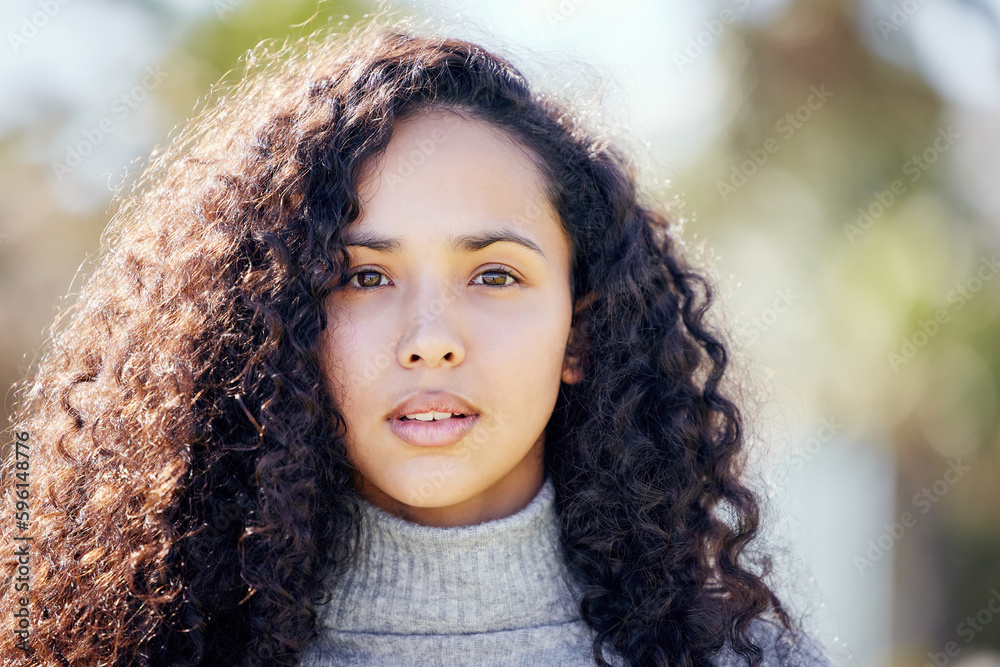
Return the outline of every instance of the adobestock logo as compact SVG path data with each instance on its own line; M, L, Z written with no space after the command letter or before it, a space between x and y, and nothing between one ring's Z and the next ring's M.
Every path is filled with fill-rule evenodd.
M217 16L220 20L224 19L225 15L233 11L245 2L245 0L213 0L212 6L215 11Z
M996 615L1000 614L1000 592L995 587L990 590L991 596L981 608L973 615L968 616L956 626L955 633L963 639L967 645L990 624ZM951 663L952 658L958 657L962 649L956 641L948 641L940 652L930 652L927 655L929 659L922 667L948 667Z
M727 181L718 180L715 185L723 202L727 201L729 197L746 184L769 160L771 156L779 152L781 145L776 137L768 137L758 149L747 149L746 153L750 158L731 166L731 174ZM810 93L805 102L793 111L788 113L774 124L775 130L786 140L791 139L833 95L824 85L810 86Z
M897 374L901 366L909 363L930 340L939 333L944 324L950 322L951 315L947 308L938 308L932 318L918 321L919 330L902 339L899 351L887 353L888 362L892 371ZM961 310L983 287L985 283L993 279L1000 267L996 253L989 258L983 257L975 274L955 286L948 294L946 298L948 302L954 304L954 311Z
M679 73L703 54L708 47L719 38L724 31L725 26L735 22L738 17L736 12L728 8L721 10L716 18L708 19L702 22L703 28L696 34L687 38L685 47L683 51L674 51L673 58ZM732 0L740 12L745 11L749 5L749 0Z
M878 190L873 193L875 201L871 201L868 205L857 209L858 216L854 223L847 223L842 226L849 241L853 244L907 192L909 186L903 179L894 179L885 190ZM940 127L932 144L920 153L912 155L901 167L902 174L909 177L909 183L916 183L961 136L952 130L950 125L946 128Z
M765 309L757 316L751 319L749 323L736 329L746 344L753 343L776 323L780 316L788 311L800 297L793 294L791 288L775 291L777 296L772 303L771 307Z
M853 562L861 576L884 557L904 535L908 529L916 525L918 516L908 511L902 513L893 524L883 523L884 532L874 539L868 541L868 548L864 555L854 555ZM961 464L960 458L948 462L948 468L941 477L928 486L924 487L912 497L912 505L920 510L920 514L927 514L972 467Z
M106 137L113 133L119 126L116 122L124 122L147 98L150 92L156 89L167 75L158 66L147 66L141 84L136 86L115 98L110 107L111 115L102 118L95 126L84 130L80 140L65 147L65 155L63 161L53 161L51 165L57 179L60 183L65 176L71 173L83 163L85 158L93 153L96 147L101 145Z
M903 2L892 4L892 9L889 14L888 20L880 18L877 22L877 26L881 33L884 41L888 41L889 35L900 30L929 0L903 0Z
M820 426L815 435L807 440L804 444L801 452L797 452L792 456L791 461L794 471L798 471L821 450L824 445L832 440L843 427L843 424L837 422L835 417L823 418L820 422Z
M561 0L555 10L546 10L546 17L550 28L565 21L577 11L581 5L585 4L586 0Z
M40 0L36 3L40 10L23 18L19 32L8 32L8 39L12 50L15 54L40 32L61 10L71 0Z

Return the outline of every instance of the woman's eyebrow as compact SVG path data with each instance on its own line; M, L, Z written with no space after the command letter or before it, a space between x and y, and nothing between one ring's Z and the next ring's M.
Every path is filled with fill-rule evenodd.
M545 254L535 242L512 230L505 228L497 228L471 234L448 237L448 244L450 249L455 252L475 252L495 243L502 242L508 242L520 245L536 253L546 260ZM380 252L396 253L405 249L405 243L401 238L384 236L373 232L363 230L348 232L345 238L345 245L363 247Z

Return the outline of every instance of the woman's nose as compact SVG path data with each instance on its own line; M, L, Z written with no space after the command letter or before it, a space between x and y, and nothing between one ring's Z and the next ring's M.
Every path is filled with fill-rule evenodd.
M439 282L427 281L426 285L406 296L407 303L401 310L401 316L404 320L398 350L398 362L405 367L414 367L421 364L431 367L446 365L456 365L462 362L465 353L458 298L454 287L446 287Z

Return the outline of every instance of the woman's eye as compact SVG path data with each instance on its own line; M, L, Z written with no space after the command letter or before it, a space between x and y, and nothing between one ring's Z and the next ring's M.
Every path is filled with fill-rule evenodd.
M371 269L362 269L350 275L349 284L354 287L362 289L370 289L385 286L391 283L384 274L379 271ZM484 281L475 283L499 289L511 288L519 282L511 272L500 268L494 268L482 272L476 276ZM387 282L383 285L382 278L386 278Z
M363 269L351 275L349 279L349 284L363 289L377 287L381 286L381 278L386 276L379 271L368 269ZM358 280L354 281L356 277Z
M481 284L501 289L512 287L519 282L512 273L506 270L498 268L489 269L478 275L485 279Z

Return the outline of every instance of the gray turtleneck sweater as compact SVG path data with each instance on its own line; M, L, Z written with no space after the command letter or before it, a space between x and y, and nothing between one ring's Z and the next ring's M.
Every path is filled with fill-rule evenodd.
M449 528L429 527L409 522L362 501L363 536L368 540L357 561L339 580L333 590L333 602L321 611L322 640L303 655L303 667L331 667L335 665L508 666L581 667L595 665L591 647L593 632L582 619L578 606L580 593L562 560L553 481L547 477L538 494L525 508L510 516L476 525ZM775 640L769 625L759 624L755 630L758 644L765 643L764 667L829 667L833 665L817 645L801 642L797 647ZM727 645L716 659L718 667L738 665ZM617 667L626 665L622 657L604 650L606 660Z

